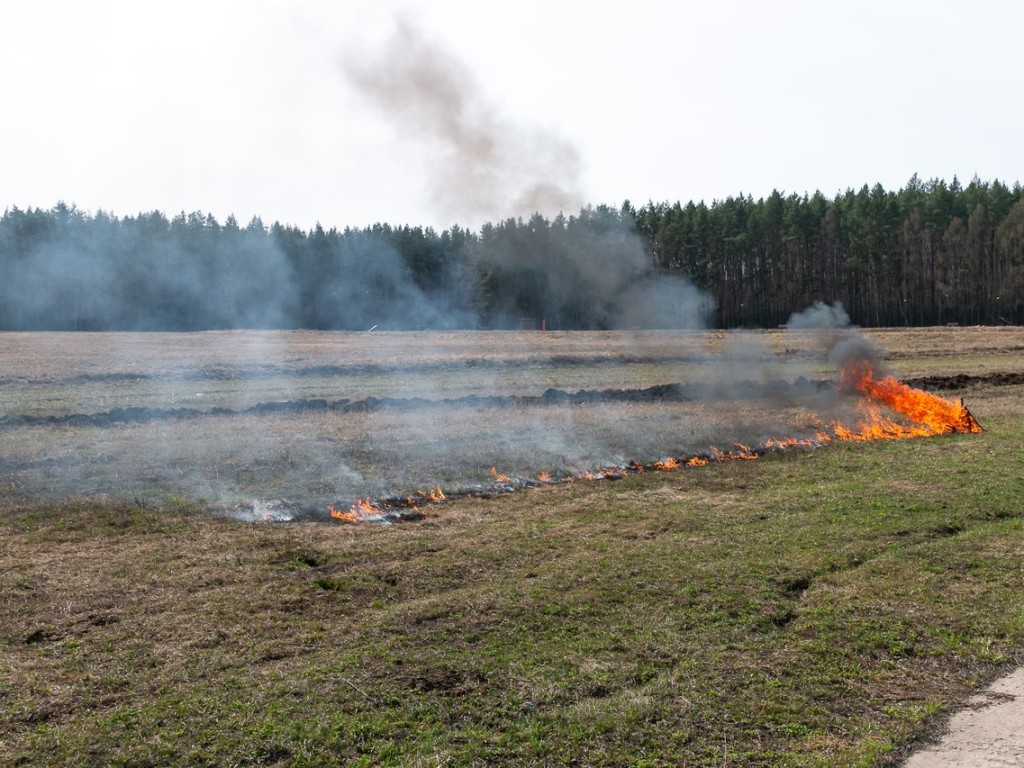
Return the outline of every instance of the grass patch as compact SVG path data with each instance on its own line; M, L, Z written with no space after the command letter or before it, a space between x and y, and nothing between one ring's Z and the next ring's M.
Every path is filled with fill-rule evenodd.
M0 762L11 765L628 765L865 766L894 764L930 720L1021 656L1024 640L1024 585L1020 547L1024 418L1005 402L982 435L827 448L604 483L577 483L487 500L435 506L424 523L380 527L248 525L192 513L69 501L54 505L8 503L0 519Z

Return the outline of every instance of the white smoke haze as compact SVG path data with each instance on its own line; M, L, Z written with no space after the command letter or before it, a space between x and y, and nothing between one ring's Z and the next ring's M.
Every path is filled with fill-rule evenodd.
M555 476L697 453L714 445L727 451L735 441L754 445L772 437L810 435L839 403L816 336L800 332L650 330L607 332L378 332L234 331L181 334L3 334L0 349L0 483L13 494L98 496L163 504L185 497L245 519L327 518L327 506L366 497L400 496L440 484L447 492L490 488L489 468L520 479L551 471ZM835 366L854 356L878 355L878 350L854 330L837 329L845 335L830 353Z
M615 327L625 328L705 329L715 309L714 298L697 288L685 278L666 275L650 276L632 284L622 292L619 304L618 318Z
M552 132L506 119L486 96L465 65L432 41L408 18L398 17L392 37L378 51L348 50L340 59L345 78L372 108L389 124L399 138L416 143L426 168L431 203L441 215L474 227L485 221L540 213L546 216L578 210L584 202L580 187L582 161L573 145Z
M850 327L850 319L841 302L837 301L833 305L828 305L820 301L816 301L809 307L802 311L793 313L785 325L788 330L822 330L846 328Z

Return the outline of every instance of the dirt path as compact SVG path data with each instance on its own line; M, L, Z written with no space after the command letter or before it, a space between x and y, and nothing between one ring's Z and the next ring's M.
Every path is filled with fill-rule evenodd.
M903 764L903 768L1019 768L1024 765L1024 666L995 682L987 689L971 698L964 709L951 718L940 741L916 752Z

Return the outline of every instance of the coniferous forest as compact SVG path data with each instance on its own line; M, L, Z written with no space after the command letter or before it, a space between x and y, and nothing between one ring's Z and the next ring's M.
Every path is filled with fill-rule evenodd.
M575 214L489 222L476 231L376 224L359 229L303 229L254 219L245 226L198 212L167 216L159 211L119 217L100 211L90 215L62 202L49 210L8 208L0 219L0 330L195 330L237 328L381 329L494 328L775 327L814 302L842 303L854 323L865 327L958 324L1024 324L1024 189L999 182L920 181L916 176L898 191L866 186L834 196L773 193L761 200L742 195L712 202L587 207Z

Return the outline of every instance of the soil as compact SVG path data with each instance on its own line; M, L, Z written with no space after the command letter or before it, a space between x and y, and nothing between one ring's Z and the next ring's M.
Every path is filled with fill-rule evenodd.
M1018 768L1024 765L1024 666L1002 678L969 700L964 708L950 718L940 740L917 751L903 764L903 768Z
M1012 386L1024 384L1024 372L995 372L981 375L962 374L926 376L904 379L904 383L917 388L950 391L979 387L998 386Z

